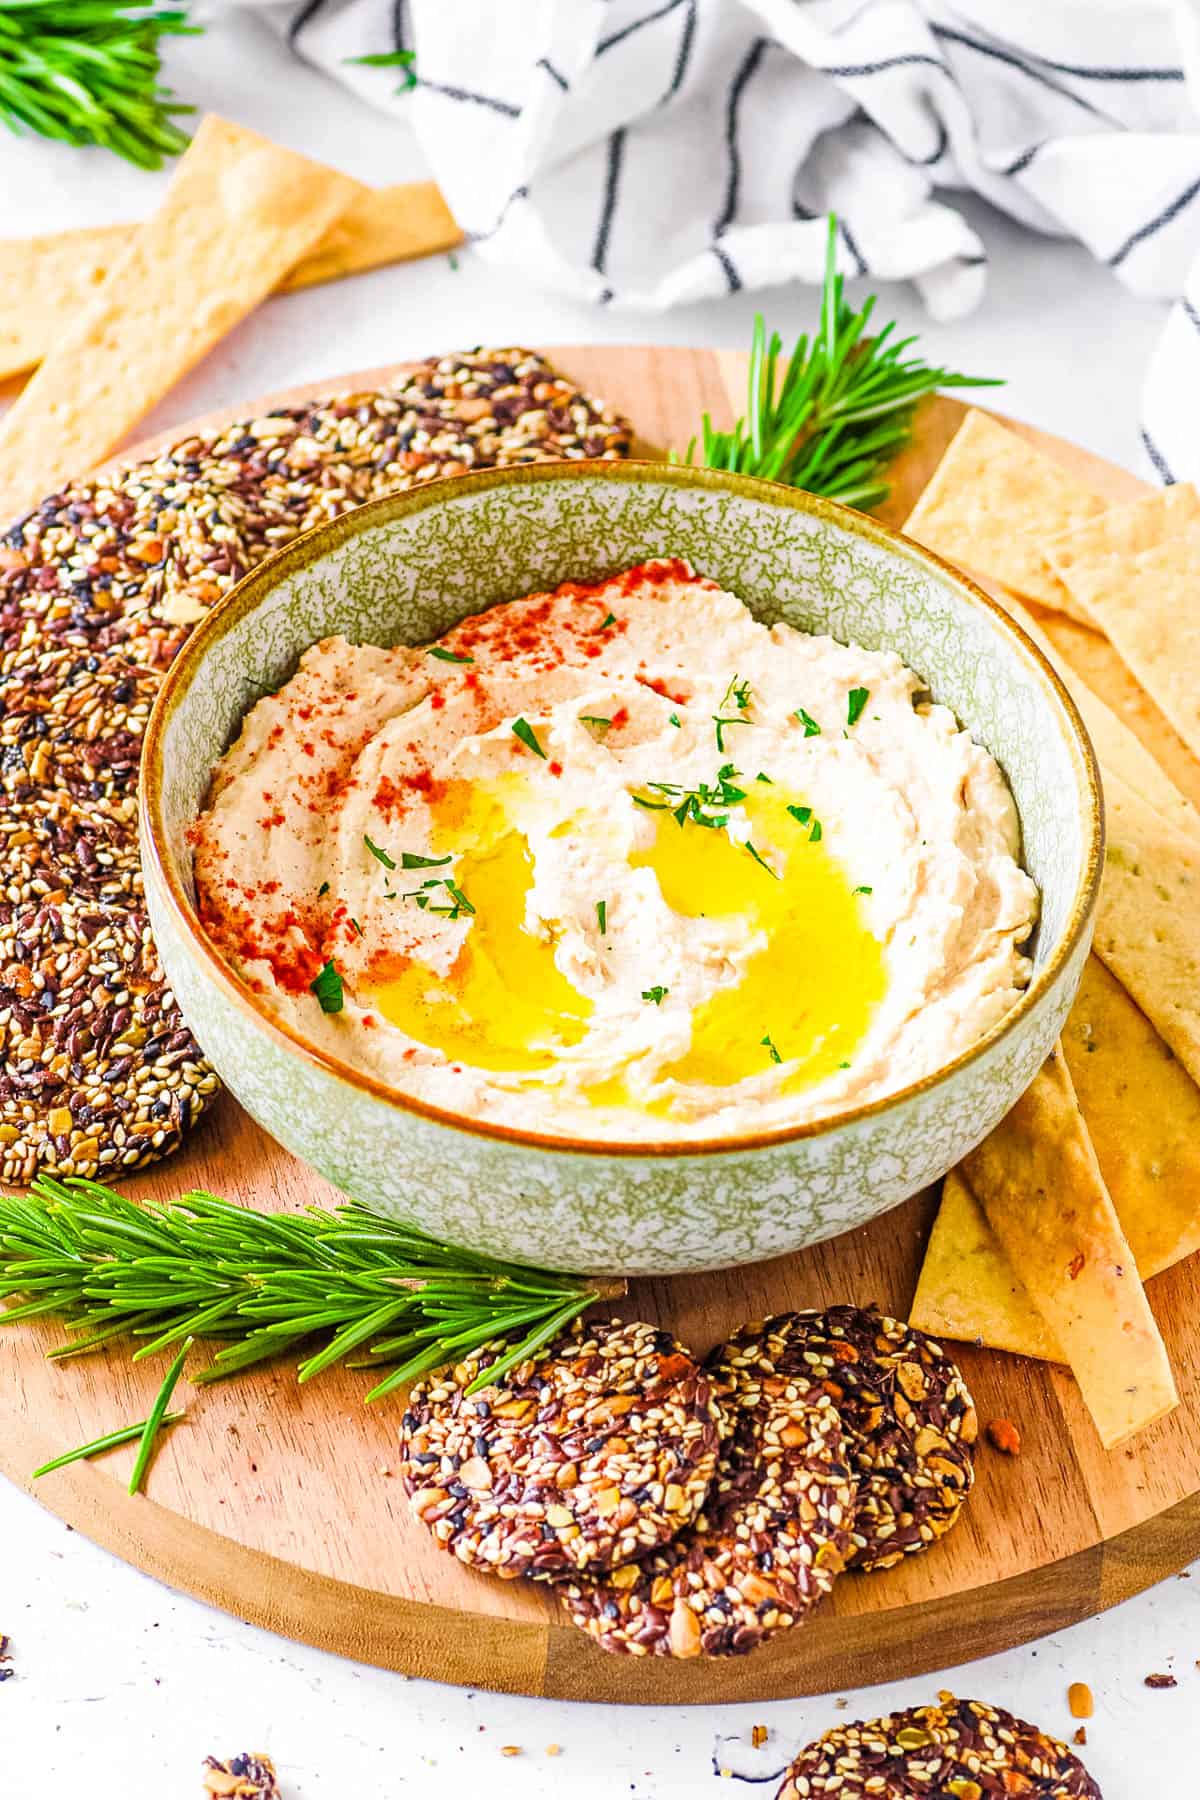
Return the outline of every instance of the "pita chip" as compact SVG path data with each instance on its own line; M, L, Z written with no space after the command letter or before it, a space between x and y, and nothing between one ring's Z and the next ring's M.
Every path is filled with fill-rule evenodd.
M1125 782L1110 772L1106 782L1107 844L1093 949L1146 1015L1194 1081L1200 1082L1200 840L1177 830Z
M1071 568L1066 577L1073 595L1088 610L1137 679L1161 709L1194 754L1200 757L1200 520L1195 520L1184 530L1130 556L1115 556Z
M1091 623L1091 617L1080 610L1041 547L1045 540L1080 526L1105 511L1106 501L1055 461L984 412L970 410L904 526L905 533L950 560L976 570L1018 594Z
M24 239L0 241L0 379L33 368L50 354L137 234L137 225L76 229ZM378 190L359 188L345 211L276 286L276 291L290 291L453 248L464 239L435 182L398 184Z
M910 1313L912 1324L935 1337L982 1343L990 1347L1060 1363L1066 1360L1053 1332L1033 1302L960 1169L946 1175L939 1211L931 1232Z
M1147 1019L1097 957L1088 958L1077 999L1062 1034L1062 1047L1099 1165L1142 1278L1146 1280L1200 1249L1200 1092ZM929 1241L912 1314L913 1322L934 1335L981 1341L993 1347L1061 1362L1062 1353L958 1170L946 1178L940 1211Z
M0 422L0 521L19 513L70 478L87 472L113 450L173 384L260 302L345 210L359 184L227 121L209 114L178 164L157 211L137 232L74 323Z
M1127 1241L1102 1176L1062 1051L1057 1048L1000 1128L964 1160L964 1173L993 1231L1071 1367L1105 1448L1111 1448L1172 1409L1178 1398L1167 1355Z

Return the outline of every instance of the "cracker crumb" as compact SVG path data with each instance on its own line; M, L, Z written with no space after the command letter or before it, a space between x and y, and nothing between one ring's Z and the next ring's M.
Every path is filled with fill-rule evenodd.
M1014 1422L1006 1418L995 1418L986 1425L986 1434L989 1441L995 1449L1005 1455L1018 1456L1021 1451L1021 1438L1019 1429Z
M1080 1725L1073 1735L1073 1743L1078 1746L1085 1746L1088 1741L1086 1726Z
M561 1753L561 1746L556 1743L550 1743L545 1748L545 1755L552 1757L558 1757Z
M241 1753L223 1761L211 1756L205 1759L203 1782L204 1793L217 1800L281 1800L274 1765L263 1753Z
M1152 1673L1145 1676L1144 1684L1147 1688L1156 1689L1171 1689L1177 1687L1177 1680L1173 1675L1166 1673Z
M513 1757L523 1754L523 1747L515 1745L503 1745L500 1752L504 1757Z
M765 1725L755 1724L751 1730L751 1742L754 1749L760 1748L768 1741L769 1731Z
M1089 1685L1076 1681L1070 1685L1068 1691L1068 1703L1072 1718L1087 1719L1094 1715L1094 1700Z

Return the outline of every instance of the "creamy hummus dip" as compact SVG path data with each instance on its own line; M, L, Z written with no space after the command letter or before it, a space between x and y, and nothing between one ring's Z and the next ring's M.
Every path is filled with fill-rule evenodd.
M1030 977L1022 947L1037 917L1038 891L1020 867L1016 810L1000 770L896 656L756 622L740 601L678 560L657 560L605 581L490 607L430 646L383 649L332 638L313 646L281 691L258 702L220 765L192 837L200 917L226 957L276 1014L312 1042L405 1094L465 1116L548 1134L608 1140L731 1137L802 1123L889 1094L954 1059L1007 1012Z

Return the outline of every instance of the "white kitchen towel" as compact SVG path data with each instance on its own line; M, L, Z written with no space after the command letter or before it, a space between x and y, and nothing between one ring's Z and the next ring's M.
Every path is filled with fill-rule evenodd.
M597 304L665 307L738 289L821 278L827 209L839 214L841 263L850 274L913 279L934 317L952 317L978 304L986 284L986 248L954 205L955 190L972 189L1034 231L1077 238L1137 295L1176 301L1147 385L1143 437L1149 464L1163 482L1200 476L1200 0L723 0L294 0L267 10L298 53L411 122L453 211L483 256ZM346 58L392 50L415 50L416 87L397 93L399 71L348 64Z

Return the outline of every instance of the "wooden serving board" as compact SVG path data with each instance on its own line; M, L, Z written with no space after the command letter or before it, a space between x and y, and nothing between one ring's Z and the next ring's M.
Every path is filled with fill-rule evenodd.
M999 1353L964 1349L961 1359L984 1421L1005 1416L1020 1423L1024 1453L1010 1460L981 1445L975 1494L958 1527L932 1551L880 1576L845 1576L815 1620L743 1660L682 1663L606 1656L561 1617L550 1592L473 1574L442 1553L410 1515L395 1469L399 1403L363 1406L367 1374L337 1369L301 1390L289 1364L184 1396L190 1416L163 1439L145 1496L125 1495L132 1450L58 1472L37 1484L37 1498L86 1534L157 1577L251 1621L364 1661L444 1681L554 1697L641 1703L767 1699L894 1679L1006 1648L1100 1611L1174 1571L1200 1552L1200 1257L1155 1279L1150 1293L1174 1362L1183 1402L1175 1414L1111 1455L1104 1453L1067 1372ZM906 1314L936 1202L927 1194L866 1228L798 1255L730 1273L639 1281L619 1311L664 1322L701 1352L744 1321L787 1308L851 1300ZM21 1486L35 1465L146 1412L161 1379L163 1359L133 1369L120 1349L75 1362L48 1364L41 1353L62 1334L28 1325L0 1332L0 1469ZM703 409L730 423L746 377L744 356L699 350L608 347L560 350L553 360L634 420L645 445L685 445ZM200 1186L270 1210L337 1204L339 1194L265 1136L226 1095L173 1160L126 1183L131 1195L167 1198ZM1044 621L1064 653L1143 738L1193 800L1200 804L1200 768L1099 636L1048 616ZM962 406L942 398L926 405L883 517L902 522L961 418ZM1136 496L1143 484L1085 452L1017 426L1114 501ZM320 384L328 391L379 384L397 371L374 370ZM250 415L314 390L249 401L222 419Z

